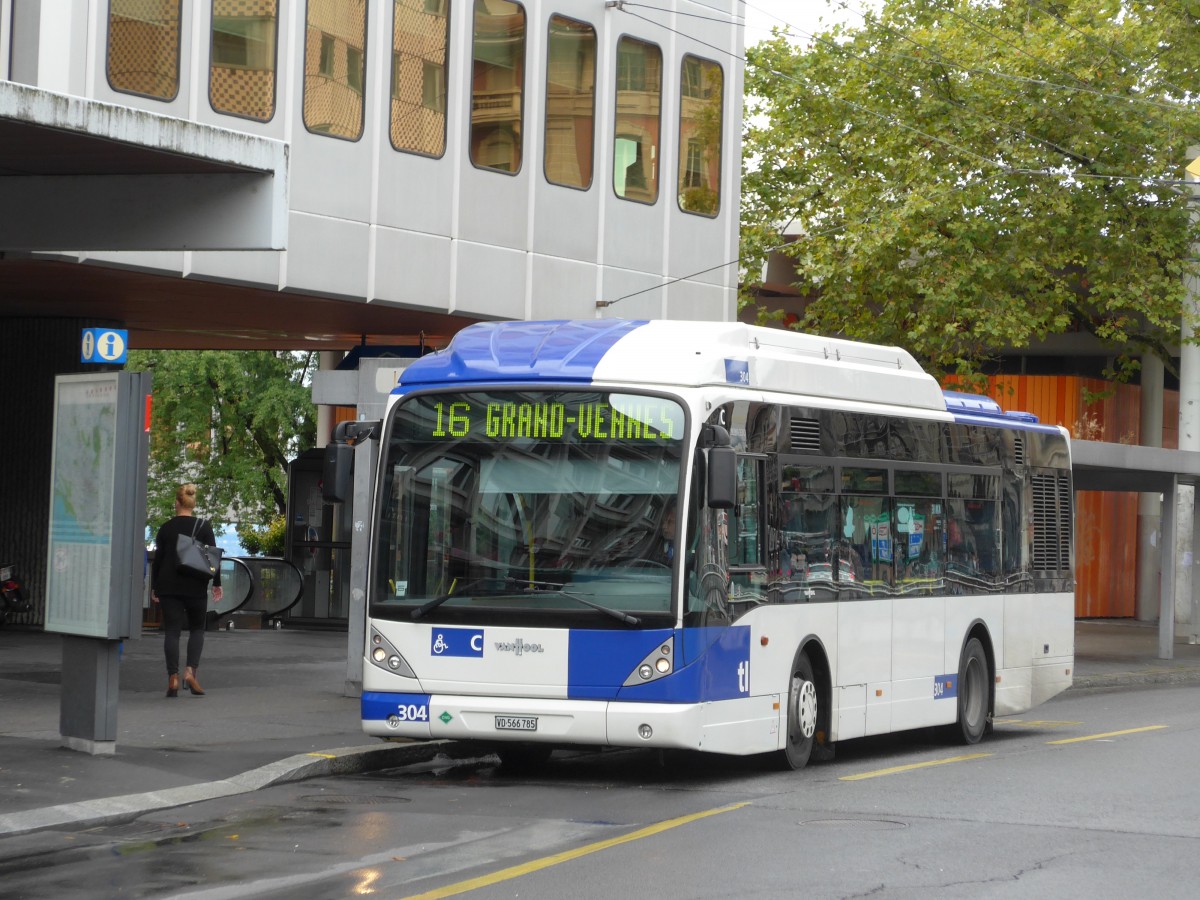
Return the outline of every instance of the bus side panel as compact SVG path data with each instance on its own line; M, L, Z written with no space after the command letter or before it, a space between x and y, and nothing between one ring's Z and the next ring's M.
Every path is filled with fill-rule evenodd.
M773 694L749 697L745 699L711 702L703 704L703 729L699 749L710 752L743 755L773 751L781 746L780 732L782 728L783 704L786 695Z
M838 651L835 682L838 687L834 692L837 708L834 719L835 741L889 730L891 723L893 647L892 631L893 600L857 600L838 603Z
M1004 634L1003 652L998 655L1002 662L996 694L996 716L1002 716L1025 712L1071 686L1074 663L1074 599L1071 593L1031 593L1010 596L1005 599Z
M944 660L948 650L947 640L949 608L957 598L904 596L893 600L891 719L889 728L873 730L869 721L867 734L878 734L890 730L902 730L938 724L944 720L945 704L936 702L935 679L945 672ZM868 702L872 699L869 689Z
M1034 705L1040 704L1070 687L1073 681L1074 662L1075 600L1072 592L1035 595L1035 620L1040 630L1034 641L1033 654L1032 701Z

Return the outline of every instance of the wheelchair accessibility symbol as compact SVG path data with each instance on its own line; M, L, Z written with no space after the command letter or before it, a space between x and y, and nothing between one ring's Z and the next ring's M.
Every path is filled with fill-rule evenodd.
M114 364L127 362L128 352L128 330L123 330L96 328L83 329L81 344L81 363Z
M431 631L430 653L434 656L463 657L472 657L481 658L484 654L484 632L480 629L445 628Z

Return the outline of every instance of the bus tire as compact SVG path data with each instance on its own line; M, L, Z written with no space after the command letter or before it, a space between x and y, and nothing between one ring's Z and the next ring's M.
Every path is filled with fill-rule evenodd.
M952 732L952 738L964 744L971 745L979 743L986 731L991 720L991 698L988 661L982 645L978 638L971 637L964 646L960 658L957 689L957 720Z
M813 756L813 750L817 740L818 725L823 712L823 704L810 659L804 651L800 650L795 657L790 677L786 713L785 747L779 753L785 768L796 770L804 768Z

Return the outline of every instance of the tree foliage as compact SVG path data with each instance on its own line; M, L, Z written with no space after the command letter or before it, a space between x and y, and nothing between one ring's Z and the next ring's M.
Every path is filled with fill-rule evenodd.
M907 347L934 372L975 376L990 355L1075 328L1091 333L1131 371L1133 357L1149 349L1170 364L1170 346L1177 341L1190 243L1199 238L1189 220L1184 172L1189 145L1200 144L1200 3L1099 0L888 0L857 27L837 26L802 48L779 36L748 50L742 256L753 273L784 231L800 235L786 250L797 262L799 285L814 296L797 328Z
M172 515L175 490L180 483L193 482L198 486L199 508L220 530L236 522L240 534L248 538L254 529L267 530L270 521L282 516L286 508L288 462L315 443L315 412L308 383L316 365L316 354L261 351L134 351L129 354L128 369L153 372L153 407L147 502L149 522L154 526Z

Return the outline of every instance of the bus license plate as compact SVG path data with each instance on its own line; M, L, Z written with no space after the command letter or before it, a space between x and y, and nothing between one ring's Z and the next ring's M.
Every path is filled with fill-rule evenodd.
M495 718L495 730L533 731L537 731L537 717L517 716L503 716L497 715Z

